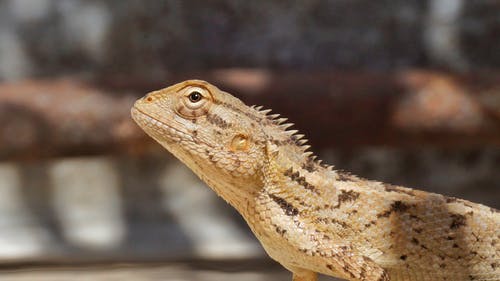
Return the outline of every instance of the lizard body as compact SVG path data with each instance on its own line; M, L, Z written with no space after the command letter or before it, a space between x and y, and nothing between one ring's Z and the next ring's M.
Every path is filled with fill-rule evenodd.
M292 272L294 281L316 281L318 273L350 280L380 281L387 280L500 280L500 213L495 209L464 200L363 179L322 164L307 149L306 141L277 116L257 107L248 107L238 99L202 80L189 80L161 90L152 92L136 102L132 110L133 119L148 134L189 167L219 195L239 211L270 256Z

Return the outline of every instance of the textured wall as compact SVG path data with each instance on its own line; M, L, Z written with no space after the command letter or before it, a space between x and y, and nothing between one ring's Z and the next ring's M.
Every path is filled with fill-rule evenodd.
M441 67L459 71L497 68L500 63L499 36L500 24L498 20L500 11L498 2L485 0L475 1L451 0L372 1L368 0L344 1L220 1L154 1L126 0L104 1L64 0L42 0L34 2L27 0L5 0L0 3L0 78L6 79L33 75L42 76L73 73L90 73L94 75L117 75L136 76L143 79L160 78L171 72L226 67L259 67L307 69L318 68L389 70L410 67Z

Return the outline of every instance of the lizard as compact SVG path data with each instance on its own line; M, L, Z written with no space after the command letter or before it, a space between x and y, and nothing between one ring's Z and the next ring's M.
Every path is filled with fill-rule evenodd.
M241 100L203 80L189 80L149 93L136 101L131 110L132 118L145 132L186 165L221 197L240 213L269 256L291 272L293 281L316 281L319 274L350 280L376 281L421 280L500 280L500 214L498 210L465 200L365 179L322 163L310 150L303 135L291 129L287 119L256 106L247 106Z

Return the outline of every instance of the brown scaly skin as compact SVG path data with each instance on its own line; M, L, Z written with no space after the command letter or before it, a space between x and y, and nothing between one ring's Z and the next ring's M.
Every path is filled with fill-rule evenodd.
M219 195L239 211L270 256L292 272L294 281L316 281L318 273L351 280L500 280L500 214L497 210L472 202L359 178L323 165L308 151L302 136L286 129L291 125L282 123L286 120L254 107L249 107L233 96L204 81L189 80L149 94L136 102L132 110L133 119L148 134L188 166Z

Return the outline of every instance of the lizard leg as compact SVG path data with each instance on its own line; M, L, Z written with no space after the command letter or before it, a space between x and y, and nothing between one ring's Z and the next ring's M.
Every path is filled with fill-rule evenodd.
M292 281L317 281L317 273L309 270L302 270L298 271L294 271Z

